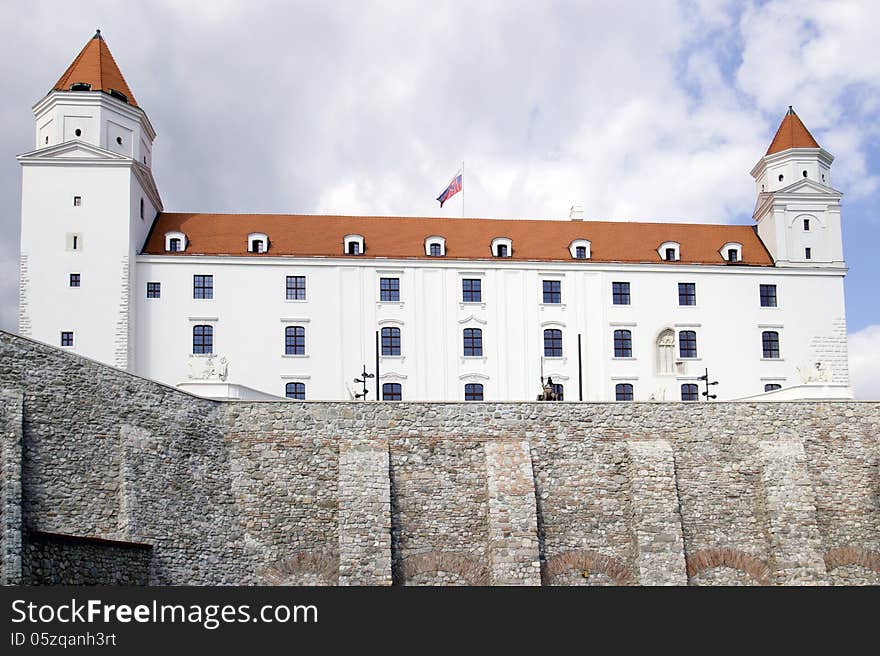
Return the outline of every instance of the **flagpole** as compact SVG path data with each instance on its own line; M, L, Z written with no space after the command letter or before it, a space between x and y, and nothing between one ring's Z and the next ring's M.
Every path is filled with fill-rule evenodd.
M463 185L464 171L464 161L462 161L462 169L461 167L462 173L461 172L462 178L462 186L461 190L462 196L462 218L464 218L464 189Z

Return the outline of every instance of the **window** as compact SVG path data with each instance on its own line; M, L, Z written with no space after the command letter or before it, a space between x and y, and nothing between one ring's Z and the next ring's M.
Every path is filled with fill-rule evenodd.
M462 302L481 302L481 279L462 279Z
M621 329L621 330L614 330L614 357L623 358L628 358L632 357L632 338L630 330Z
M512 250L512 239L505 237L497 237L491 241L491 252L494 257L510 257Z
M429 252L430 256L442 256L442 247L440 243L431 243L429 246Z
M612 282L612 299L614 305L630 305L630 282Z
M181 252L186 250L187 246L187 241L185 233L178 231L170 231L165 233L165 248L166 252Z
M82 202L81 196L74 196L73 199L73 206L77 207L81 206L81 200Z
M697 345L696 332L689 330L679 331L679 350L681 358L697 358Z
M253 253L266 253L268 249L269 239L265 233L250 233L247 237L247 251Z
M197 325L193 327L193 354L209 354L213 353L213 327L210 325Z
M780 357L779 338L778 332L774 331L763 331L762 336L763 357L766 359L777 359Z
M465 401L480 401L484 400L484 389L482 384L476 383L470 383L465 385Z
M696 300L695 283L678 283L679 306L696 306Z
M729 263L736 263L742 261L742 249L743 247L741 243L733 242L728 242L722 246L719 252L724 260Z
M400 300L400 295L399 278L380 278L380 301L396 302Z
M482 330L478 329L468 328L463 331L464 356L482 356L483 352L482 337Z
M286 300L306 300L306 280L305 276L286 276Z
M253 239L250 243L250 252L255 253L262 253L266 252L265 241L261 239Z
M79 245L79 236L74 234L73 236L72 234L72 250L77 250Z
M286 398L301 400L305 400L305 383L299 382L290 382L285 385L285 394Z
M551 384L551 388L555 395L558 401L564 401L564 387L562 384L558 384L554 383L555 384Z
M365 245L363 236L355 234L345 235L343 240L344 246L343 252L349 255L357 256L363 254L365 249Z
M670 375L675 373L674 354L674 347L675 335L673 329L666 329L659 334L657 341L657 373L663 375Z
M805 250L805 258L806 260L810 260L811 258L811 249L810 247L806 247Z
M508 257L508 246L505 244L498 244L497 247L497 257Z
M804 220L803 218L803 227L804 231L810 231L810 219L805 218Z
M171 238L169 242L169 252L177 252L181 251L181 240L178 238Z
M728 262L737 262L739 259L739 253L738 249L732 248L728 250Z
M147 291L146 298L160 298L161 292L161 284L158 282L147 282Z
M382 400L387 401L398 401L402 400L402 385L399 383L384 383L382 386Z
M575 256L576 259L587 259L587 250L585 246L577 246L575 250L576 251Z
M760 303L761 307L777 307L777 292L775 284L760 284Z
M667 261L674 261L677 259L676 254L676 248L665 248L665 254L664 259Z
M79 273L70 273L69 276L69 287L80 287L81 277Z
M768 383L764 385L764 392L770 392L775 391L781 389L781 384L775 383Z
M66 346L70 347L74 346L74 333L71 331L61 331L61 346Z
M543 304L561 304L561 281L555 280L543 280Z
M621 383L615 385L615 397L617 401L633 401L633 385L628 383Z
M139 215L142 220L144 219L144 199L140 197L139 210Z
M305 328L301 326L287 326L285 329L285 355L305 355Z
M699 401L698 384L681 384L681 401Z
M193 299L213 299L213 275L194 275Z
M544 357L562 357L562 331L558 329L546 329L544 332Z
M348 255L360 255L360 244L356 241L351 241L348 245Z
M425 254L432 257L442 257L446 255L446 241L444 237L437 235L426 237L424 244L425 250Z
M394 327L387 327L381 329L381 354L384 356L401 356L401 333L400 328Z

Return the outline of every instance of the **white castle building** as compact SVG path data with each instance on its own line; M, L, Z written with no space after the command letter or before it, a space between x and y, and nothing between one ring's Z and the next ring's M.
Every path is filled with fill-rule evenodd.
M369 400L378 392L387 400L531 400L541 391L541 377L550 377L564 400L698 400L705 387L700 378L708 368L717 399L850 397L843 285L846 272L841 241L840 193L831 187L832 156L819 146L792 109L786 114L768 150L751 171L757 190L754 226L586 221L575 209L569 221L282 215L166 213L151 171L154 130L98 32L45 97L35 105L35 149L23 155L19 331L23 335L195 393L215 397L345 400L363 388L352 379L379 366L379 380L369 379Z

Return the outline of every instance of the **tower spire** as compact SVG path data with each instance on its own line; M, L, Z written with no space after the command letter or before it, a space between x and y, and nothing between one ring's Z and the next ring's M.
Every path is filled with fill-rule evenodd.
M129 105L138 106L132 93L114 59L99 28L95 34L86 44L78 55L52 88L56 91L70 91L72 85L89 85L76 88L76 90L102 91L107 93L116 92L116 98L121 94Z
M788 110L781 123L774 138L767 151L766 155L770 155L785 150L792 148L819 148L819 145L797 115L790 104Z

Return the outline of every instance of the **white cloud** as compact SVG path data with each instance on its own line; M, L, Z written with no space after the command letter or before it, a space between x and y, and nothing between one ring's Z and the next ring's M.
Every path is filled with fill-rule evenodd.
M880 400L880 325L871 325L849 336L850 379L857 399Z

